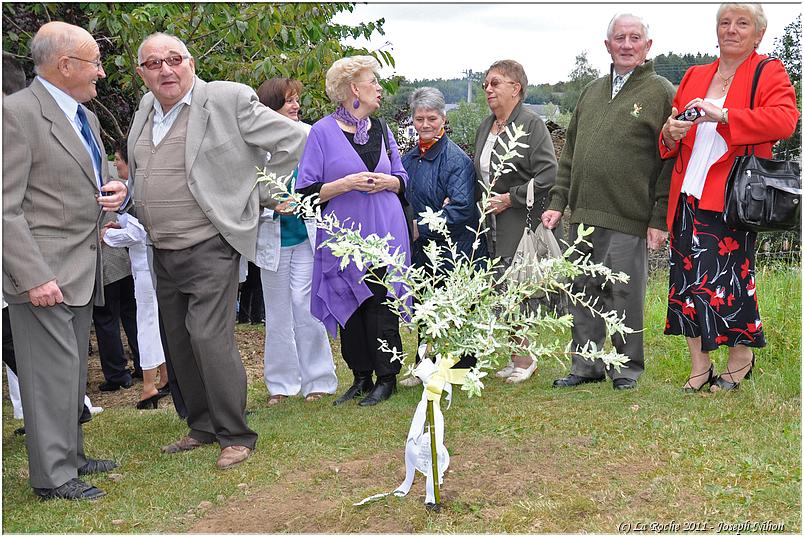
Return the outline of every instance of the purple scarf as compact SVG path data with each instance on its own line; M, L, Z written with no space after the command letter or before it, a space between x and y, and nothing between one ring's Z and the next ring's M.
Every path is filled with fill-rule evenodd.
M368 134L368 129L370 121L368 116L362 119L358 119L351 113L345 109L342 105L340 104L332 115L335 119L352 126L356 126L356 132L354 136L354 142L359 145L363 145L367 143L369 137Z

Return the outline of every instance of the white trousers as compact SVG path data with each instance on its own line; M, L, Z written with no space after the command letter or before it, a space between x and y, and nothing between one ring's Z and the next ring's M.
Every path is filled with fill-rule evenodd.
M13 419L24 419L18 378L11 369L10 367L6 366L8 386L9 396L12 404L13 412Z
M305 241L299 245L281 248L279 263L276 271L261 269L262 290L264 297L266 325L266 334L264 352L264 378L269 392L273 395L295 395L300 392L304 396L314 392L335 393L337 386L337 379L330 345L324 325L310 313L311 282L313 267L313 253L309 243Z
M146 248L145 244L137 244L129 247L129 251L132 262L132 275L134 280L135 296L137 307L137 340L139 347L140 363L142 370L153 370L165 362L165 357L160 335L158 319L158 308L155 289L151 273L148 267Z

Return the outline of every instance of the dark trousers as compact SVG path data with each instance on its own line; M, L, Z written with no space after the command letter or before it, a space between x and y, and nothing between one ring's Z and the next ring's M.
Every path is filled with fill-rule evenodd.
M17 370L16 359L14 350L12 332L10 320L9 309L6 307L2 309L2 360L11 370L16 375L18 375Z
M591 248L582 244L580 248L582 254L590 253L592 262L601 263L615 271L629 274L630 282L601 285L601 281L595 277L582 276L573 281L573 291L585 290L588 296L599 299L597 306L603 311L612 310L621 315L624 311L626 325L636 331L624 337L616 335L611 338L614 349L630 358L618 372L612 368L607 371L601 359L592 362L573 354L571 373L576 375L593 378L602 377L607 373L612 378L626 378L636 380L644 371L643 326L643 314L647 277L647 258L646 237L637 237L597 226L588 239L592 244ZM600 350L605 344L606 334L604 321L593 315L585 307L569 302L568 311L573 317L572 339L573 349L581 348L589 341L594 342ZM570 228L570 245L577 237L578 224L572 224Z
M222 448L232 445L241 445L254 449L258 435L246 425L245 415L247 384L246 372L234 339L234 308L237 292L238 267L240 255L220 234L191 247L178 250L153 249L153 264L156 277L156 292L164 326L168 352L188 413L187 420L191 437L202 442L218 441Z
M248 270L247 277L240 287L240 292L238 318L238 323L245 323L250 322L255 324L263 322L265 318L263 296L261 282L260 269L253 262L248 262Z
M395 347L398 351L402 352L402 343L399 331L399 320L397 314L385 303L387 290L384 286L374 283L366 282L373 295L365 300L351 316L344 327L340 329L342 355L351 371L375 372L378 377L397 375L402 367L400 361L391 361L391 354L379 350L378 338L386 341L389 348Z
M92 318L98 343L98 349L102 370L106 380L120 384L131 380L131 374L127 367L128 361L124 351L120 330L121 321L131 350L135 370L139 370L139 353L137 341L136 308L133 277L129 276L104 286L105 306L94 306Z
M158 315L159 328L161 341L165 357L165 361L168 377L168 383L175 409L177 413L182 419L186 419L188 415L188 411L177 380L173 366L165 333L165 329L162 317L162 312L160 308Z

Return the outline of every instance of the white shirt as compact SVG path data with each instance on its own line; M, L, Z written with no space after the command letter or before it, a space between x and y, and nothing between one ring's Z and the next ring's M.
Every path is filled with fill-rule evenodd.
M94 158L92 150L87 142L81 132L81 127L77 115L79 103L72 97L40 76L36 77L54 99L59 107L64 113L75 131L79 139L89 154L95 173L96 180L100 189L101 182L100 177L102 177L101 172L98 168ZM96 147L103 160L103 153L97 145L97 140L95 140Z
M154 99L153 107L154 109L152 138L153 145L158 145L173 125L181 110L185 104L189 106L191 102L194 85L194 80L193 85L183 98L178 102L165 114L162 107L158 100Z
M718 123L704 122L698 125L691 156L687 166L687 170L682 184L681 191L700 200L709 169L716 162L727 152L728 148L726 142L716 130ZM705 101L712 103L719 107L723 106L726 96L719 99L705 99Z

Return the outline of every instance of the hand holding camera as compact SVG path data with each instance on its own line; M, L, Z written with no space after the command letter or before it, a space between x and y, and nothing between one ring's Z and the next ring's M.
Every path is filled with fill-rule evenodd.
M706 116L705 112L702 108L694 107L685 110L681 113L674 117L676 120L693 122L700 117Z

